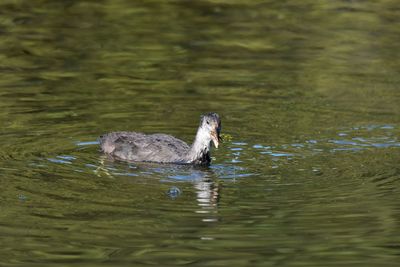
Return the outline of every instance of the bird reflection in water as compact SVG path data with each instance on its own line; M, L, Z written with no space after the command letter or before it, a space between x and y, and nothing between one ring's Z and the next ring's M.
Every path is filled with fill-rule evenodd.
M217 179L208 178L206 175L202 179L194 180L194 187L196 190L196 198L199 208L196 213L207 215L202 218L202 222L218 222L218 217L217 215L218 211L218 205L220 197L220 191L221 187Z
M112 159L105 157L100 158L99 166L93 171L99 176L104 175L111 177L119 176L122 180L124 176L129 177L129 182L132 182L132 176L140 176L144 174L148 174L166 177L173 180L191 182L196 192L196 200L199 207L195 212L196 213L206 215L200 219L204 222L218 222L218 205L220 198L221 185L218 179L218 173L216 170L206 167L200 167L184 165L164 165L148 163L144 163L136 164L126 168L126 173L120 168L115 168L113 165L114 161ZM180 197L184 193L180 188L179 184L170 187L166 193L172 200Z

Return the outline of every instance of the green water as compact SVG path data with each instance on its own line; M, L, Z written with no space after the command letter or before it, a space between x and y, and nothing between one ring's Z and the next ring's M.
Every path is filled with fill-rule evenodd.
M242 1L238 0L178 1L33 1L3 0L0 7L0 266L314 266L398 266L400 259L400 22L398 1ZM213 165L205 168L182 166L113 162L100 156L96 138L107 131L128 130L169 133L188 142L192 142L201 113L217 111L222 117L222 133L232 136L212 153Z

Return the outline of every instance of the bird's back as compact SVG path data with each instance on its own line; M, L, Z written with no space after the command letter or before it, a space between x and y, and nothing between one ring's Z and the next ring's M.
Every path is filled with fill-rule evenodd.
M136 161L162 162L165 163L184 163L185 158L190 148L186 143L172 136L164 134L155 134L147 135L142 133L132 132L113 132L100 137L100 143L102 151L110 155L123 160Z

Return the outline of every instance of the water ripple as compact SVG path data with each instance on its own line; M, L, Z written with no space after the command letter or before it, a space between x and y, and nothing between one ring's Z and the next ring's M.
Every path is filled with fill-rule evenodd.
M78 152L85 150L84 154L74 153L62 154L46 158L47 162L53 164L69 165L74 167L74 171L89 172L98 175L134 177L157 177L164 181L172 180L177 181L196 181L213 177L225 179L232 179L256 176L258 173L243 167L253 160L265 163L265 161L259 161L256 154L271 158L267 162L271 170L279 168L282 163L286 164L294 160L325 153L360 153L365 150L377 149L400 148L400 143L396 137L395 125L371 125L369 126L362 126L339 130L330 134L330 137L314 138L307 138L303 141L297 140L291 143L281 144L263 144L259 142L253 144L243 141L235 141L226 145L226 154L216 158L213 165L208 168L199 168L192 166L184 166L152 164L113 162L102 156L92 155L94 153L99 153L85 148L93 148L94 145L98 145L97 141L74 142ZM37 166L46 165L42 160ZM91 154L89 160L82 158Z
M339 131L328 134L333 137L310 138L303 141L297 139L294 143L280 144L267 144L257 143L249 146L247 142L237 141L231 143L232 146L227 148L231 151L229 163L240 164L251 159L251 154L256 154L268 156L273 162L284 162L296 158L298 159L319 154L330 153L359 153L365 150L378 149L399 148L400 144L395 131L397 127L393 125L367 125L337 130ZM270 168L279 168L279 164L272 164Z

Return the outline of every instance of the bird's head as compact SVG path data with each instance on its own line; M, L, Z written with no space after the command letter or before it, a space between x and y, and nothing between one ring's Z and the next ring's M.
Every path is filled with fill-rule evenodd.
M200 127L208 134L210 139L213 143L217 149L221 140L220 134L221 128L221 121L219 115L216 113L209 113L201 116Z

